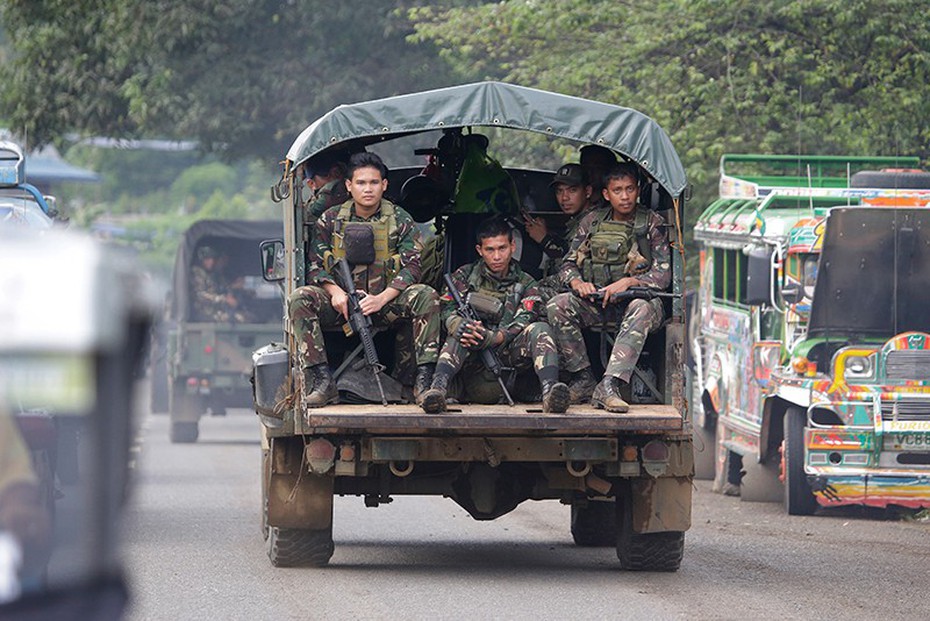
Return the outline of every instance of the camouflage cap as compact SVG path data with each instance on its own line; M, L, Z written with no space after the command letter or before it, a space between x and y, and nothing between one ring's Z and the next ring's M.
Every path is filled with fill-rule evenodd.
M579 164L570 163L564 164L558 169L549 185L551 187L557 184L562 183L572 186L582 186L588 184L585 172Z

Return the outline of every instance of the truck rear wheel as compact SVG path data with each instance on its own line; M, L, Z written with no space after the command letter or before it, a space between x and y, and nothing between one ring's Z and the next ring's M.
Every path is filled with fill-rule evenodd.
M195 394L188 394L183 384L176 382L173 387L171 393L170 413L171 417L170 437L171 443L193 443L197 441L199 435L198 422L204 408L203 398Z
M632 527L632 512L629 502L617 497L618 529L616 544L617 555L622 569L633 571L655 571L670 572L679 570L683 556L684 546L684 531L672 531L649 533L635 533Z
M327 565L334 551L334 545L331 526L320 530L282 528L278 527L268 527L267 548L269 557L274 567L321 566Z
M576 545L588 547L608 547L616 544L617 538L617 527L616 506L614 502L592 501L585 504L575 503L571 504L571 534Z
M180 421L172 421L170 432L170 441L173 443L195 443L199 436L198 422Z
M806 425L806 413L798 407L789 407L785 414L784 421L784 449L783 453L785 481L784 490L784 504L788 515L812 515L815 511L818 504L809 484L804 469L804 429Z

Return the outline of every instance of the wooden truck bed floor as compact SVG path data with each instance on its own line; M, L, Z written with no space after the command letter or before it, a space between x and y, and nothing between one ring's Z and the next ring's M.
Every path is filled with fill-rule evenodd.
M353 405L339 404L307 410L305 420L313 429L363 429L370 433L388 432L427 433L437 430L462 433L491 432L511 433L520 432L565 433L596 433L629 431L652 433L673 433L682 430L682 419L674 406L658 404L632 405L629 412L621 414L609 413L589 405L574 405L565 414L543 414L539 404L495 405L450 405L448 411L440 414L427 414L414 404L382 406L375 404Z

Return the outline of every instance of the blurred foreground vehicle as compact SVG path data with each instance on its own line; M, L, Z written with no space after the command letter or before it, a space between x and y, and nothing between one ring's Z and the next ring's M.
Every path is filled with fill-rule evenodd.
M85 236L52 230L41 234L0 226L0 291L0 410L3 446L0 461L0 597L1 619L111 619L120 617L126 598L117 551L118 518L127 494L134 384L153 316L153 297L131 263L115 256ZM30 420L39 410L51 412L57 420L67 420L81 431L76 453L82 475L53 502L49 492L50 479L42 451L52 449L55 442Z
M274 221L202 220L195 223L184 233L177 252L172 287L163 324L158 328L152 353L152 412L171 411L171 441L179 443L196 442L198 435L198 421L203 414L224 415L227 407L250 408L252 391L250 381L252 351L265 342L282 340L283 329L280 287L263 279L259 246L262 241L281 236L281 223Z
M720 198L703 213L695 227L695 239L703 243L699 318L693 340L698 371L696 429L715 450L715 458L701 469L715 476L715 488L750 500L783 500L788 514L807 515L821 506L930 507L930 229L930 173L913 169L918 158L895 157L725 155L721 161Z

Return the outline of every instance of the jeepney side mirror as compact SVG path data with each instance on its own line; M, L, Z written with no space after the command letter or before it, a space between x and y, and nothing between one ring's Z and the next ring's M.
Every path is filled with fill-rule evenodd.
M803 293L801 287L796 284L791 284L781 289L781 296L786 303L791 305L796 304L803 299Z
M267 240L260 243L260 249L262 265L262 276L264 280L271 282L275 282L283 280L286 274L284 259L285 255L285 248L283 240Z
M773 283L772 249L764 248L753 248L748 251L746 292L747 290L746 303L750 305L762 305L771 303L772 281Z

